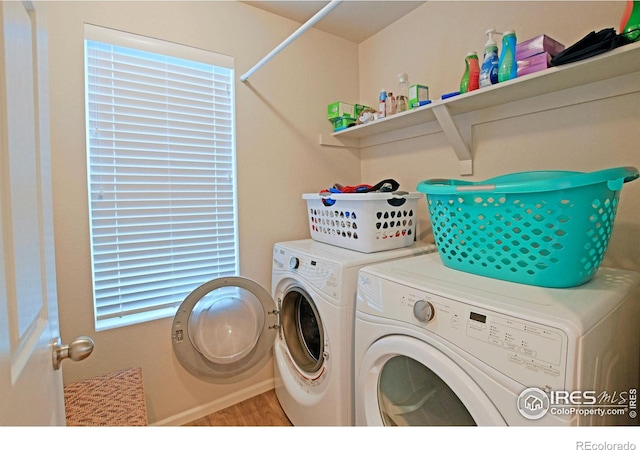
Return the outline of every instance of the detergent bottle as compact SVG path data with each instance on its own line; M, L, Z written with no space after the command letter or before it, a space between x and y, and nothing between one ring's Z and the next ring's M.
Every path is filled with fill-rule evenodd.
M498 83L498 66L499 60L497 43L495 41L493 37L494 34L503 34L496 32L493 28L486 31L488 39L485 45L483 61L479 77L479 84L480 88L489 86Z
M396 112L396 99L392 92L388 92L385 104L386 110L386 117L388 117L395 114Z
M379 97L379 101L378 118L382 118L386 117L386 106L387 94L386 92L383 88L380 92Z
M504 31L502 42L502 47L499 60L498 79L499 82L503 82L517 77L517 71L516 48L517 40L515 32L514 30Z
M479 78L480 70L477 52L473 51L468 53L465 59L465 71L460 84L460 94L465 93L469 91L477 90L479 87Z
M640 40L640 1L627 0L626 7L620 24L619 33L627 42L634 42Z

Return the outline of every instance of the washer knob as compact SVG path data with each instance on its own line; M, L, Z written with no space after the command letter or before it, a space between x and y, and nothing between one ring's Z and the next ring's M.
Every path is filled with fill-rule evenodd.
M295 257L291 257L289 261L289 267L292 269L296 269L299 267L300 263L299 258Z
M433 304L427 301L423 300L419 300L414 304L413 311L414 315L419 321L424 322L429 322L434 318L435 314L435 310Z

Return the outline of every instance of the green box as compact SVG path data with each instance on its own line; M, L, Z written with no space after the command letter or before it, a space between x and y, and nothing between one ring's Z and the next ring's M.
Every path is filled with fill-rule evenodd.
M333 123L334 132L342 130L347 128L352 124L356 122L356 119L348 117L343 117L341 118L335 119L331 122Z
M328 105L327 114L328 120L333 121L334 119L338 119L344 117L356 118L353 104L338 101Z
M361 114L365 109L369 109L370 107L365 105L357 104L355 104L354 107L354 118L358 119Z
M418 104L423 101L429 100L429 90L428 86L416 84L410 86L408 94L409 94L409 108L412 109L414 108L413 104Z

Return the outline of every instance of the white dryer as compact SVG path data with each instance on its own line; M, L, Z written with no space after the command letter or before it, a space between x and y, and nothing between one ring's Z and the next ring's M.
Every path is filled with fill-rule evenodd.
M636 398L638 386L640 274L601 267L590 283L567 289L541 288L486 278L446 268L437 253L362 268L359 274L355 327L355 397L356 425L592 425L637 424Z
M418 244L400 249L366 254L307 239L274 244L271 294L257 283L242 277L226 277L212 280L196 289L182 302L173 321L172 338L174 351L181 364L191 372L212 381L230 383L254 374L268 358L272 345L274 352L276 394L286 414L294 425L354 425L353 388L353 327L358 270L366 265L388 260L413 256L435 251L435 245Z

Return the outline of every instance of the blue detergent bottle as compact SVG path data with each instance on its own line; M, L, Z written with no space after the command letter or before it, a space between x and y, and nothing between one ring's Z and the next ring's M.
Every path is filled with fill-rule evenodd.
M382 118L386 117L386 109L387 93L383 88L380 92L379 97L379 101L378 118Z
M497 44L494 39L493 34L503 34L498 32L493 29L486 30L486 32L488 39L485 45L483 62L481 68L479 79L479 84L480 88L486 87L498 83L498 69L499 65L498 48Z
M517 77L517 71L516 48L517 41L515 31L511 30L504 32L502 43L502 48L499 60L498 79L499 82L503 82Z

